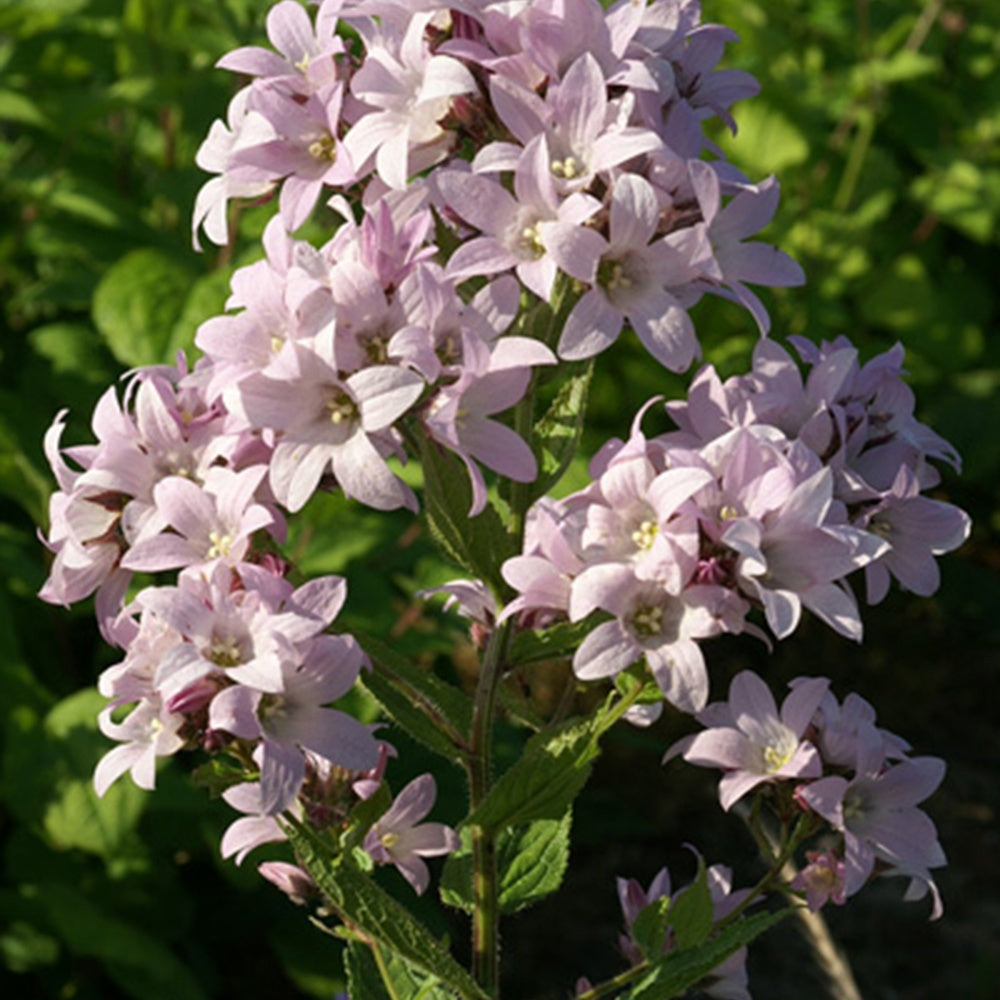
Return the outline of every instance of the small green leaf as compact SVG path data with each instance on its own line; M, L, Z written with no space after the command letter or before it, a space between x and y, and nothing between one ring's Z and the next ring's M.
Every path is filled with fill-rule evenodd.
M522 827L505 829L500 833L497 844L498 900L501 913L513 913L530 906L558 890L566 871L569 855L569 841L572 813L569 809L560 820L537 820ZM471 913L473 909L473 865L471 849L471 829L467 825L461 829L462 847L447 858L439 885L440 898L447 905Z
M484 800L468 819L468 823L494 830L527 823L539 819L560 820L588 780L592 763L599 754L599 738L621 716L623 701L612 698L602 708L586 720L570 720L555 729L536 734L527 743L521 757L497 781Z
M692 987L703 980L726 959L791 913L791 908L773 913L761 913L739 920L725 928L718 936L694 948L672 951L655 963L648 973L624 996L623 1000L669 1000L682 996Z
M93 304L93 320L115 357L124 364L138 366L169 361L172 332L183 308L193 277L189 269L172 257L155 248L145 247L130 252L116 262L105 274L94 293Z
M676 945L679 949L686 949L702 944L710 935L714 922L714 911L708 883L707 872L703 859L699 854L697 877L692 884L674 895L668 914L668 922L673 932Z
M472 496L468 473L459 459L425 438L420 438L420 457L425 479L424 501L427 520L431 533L446 555L476 577L501 592L507 589L498 569L507 558L516 554L514 543L495 508L489 504L477 516L469 518Z
M390 950L415 969L438 980L465 1000L489 1000L467 971L458 964L442 944L399 903L367 876L343 862L338 864L330 860L329 848L311 832L297 825L286 825L286 832L299 860L316 882L339 917L357 932Z
M631 928L631 935L647 959L656 960L661 956L666 938L668 922L667 916L671 901L670 897L664 896L653 900L640 910Z
M578 450L586 411L586 404L593 367L591 362L565 366L568 376L561 386L546 413L534 428L531 443L539 464L539 474L529 493L531 501L546 494L560 481Z
M232 786L252 780L252 775L248 774L245 768L224 757L216 756L196 767L191 774L191 780L194 786L206 789L211 797L216 798L221 796L223 792Z
M364 943L354 940L349 943L345 950L345 970L347 974L349 995L367 1000L448 1000L453 997L453 993L440 987L436 978L423 974L388 949L379 948L377 960L371 948Z
M362 683L393 720L411 736L431 750L457 764L462 764L472 717L472 702L459 689L418 668L376 638L359 634L358 638L374 664L373 672L363 676Z

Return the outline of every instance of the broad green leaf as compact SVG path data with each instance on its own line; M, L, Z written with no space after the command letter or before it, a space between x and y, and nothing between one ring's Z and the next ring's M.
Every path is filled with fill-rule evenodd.
M0 93L0 121L8 121L44 127L50 124L42 110L28 97L15 91L3 89Z
M674 895L668 914L668 922L673 932L676 945L679 949L686 949L702 944L710 935L714 922L714 911L708 883L707 872L703 859L699 855L697 877L692 884Z
M602 708L585 720L570 720L553 730L536 734L528 741L521 756L497 781L484 800L468 819L467 823L493 830L527 823L538 819L561 820L588 780L592 763L599 754L599 739L624 711L624 701L611 698Z
M45 523L48 498L53 486L48 478L26 454L18 436L4 418L0 415L0 494L10 497L24 509L36 524ZM16 397L3 395L4 411L13 411ZM40 446L38 458L42 458ZM16 420L12 414L12 424Z
M13 973L24 973L45 965L51 965L57 960L59 953L59 945L56 940L25 921L12 921L0 935L0 954L3 958L4 967Z
M195 974L174 955L169 945L135 924L109 915L71 886L49 882L38 887L38 898L47 911L49 921L72 952L102 961L120 989L137 1000L206 1000L206 996Z
M501 913L512 913L530 906L558 890L564 877L569 857L569 842L572 819L571 809L559 820L537 820L522 827L505 829L500 833L497 844L498 900ZM448 905L469 912L473 910L473 868L470 830L465 826L462 831L463 847L446 860L440 883L440 897Z
M624 996L623 1000L668 1000L682 996L692 987L703 980L726 959L792 912L787 909L774 913L762 913L739 920L727 927L716 937L694 948L672 951L655 963L649 972Z
M631 935L647 959L658 959L662 953L666 938L668 922L668 914L671 898L664 896L650 901L638 914L631 928Z
M535 426L531 443L539 465L539 476L529 490L529 497L533 500L548 493L561 479L579 448L590 382L594 367L592 362L566 366L568 374L544 416Z
M330 860L328 848L313 834L299 826L289 825L286 829L291 843L300 861L313 878L338 916L358 934L376 940L419 971L434 977L465 1000L488 1000L487 996L466 970L459 965L441 943L398 902L367 876L345 863L337 864Z
M739 129L736 137L724 132L720 139L720 147L738 164L751 168L755 176L781 172L808 161L810 151L808 140L798 126L781 111L759 99L739 105L736 113Z
M367 1000L447 1000L455 995L440 986L437 979L419 972L389 949L379 948L378 961L369 946L355 940L350 942L345 950L345 970L347 974L349 995Z
M198 327L207 319L223 313L229 293L230 275L228 271L218 269L198 278L190 288L179 316L172 330L168 347L168 356L173 358L178 351L183 351L191 359L195 353L194 342Z
M507 558L516 554L514 543L493 506L489 504L474 518L469 517L472 493L467 470L458 458L442 449L429 439L421 438L420 455L425 481L424 499L427 521L432 535L447 555L475 577L484 581L500 593L507 589L498 569Z
M93 302L93 320L115 357L124 364L136 366L168 362L170 358L172 331L181 313L193 276L190 270L171 256L155 248L146 247L129 252L109 269L95 291Z
M113 380L117 372L117 366L113 370L111 357L103 347L94 329L87 325L78 323L58 322L35 328L27 337L34 352L49 362L54 373L70 376L93 385L105 386Z
M55 784L43 817L43 827L49 839L60 849L77 848L100 856L109 862L121 853L125 842L134 832L147 802L148 794L138 788L126 777L114 784L101 799L93 790L90 772L91 762L95 762L102 749L109 750L116 745L108 742L97 730L96 718L108 702L96 690L86 689L70 696L57 704L48 714L44 723L45 735L54 742L63 756L72 760L74 771L84 771L83 777L65 773Z
M374 670L362 676L362 683L395 722L411 736L429 749L459 765L463 762L472 720L472 701L457 688L444 682L433 674L421 670L380 641L372 637L358 634L359 640L373 662Z

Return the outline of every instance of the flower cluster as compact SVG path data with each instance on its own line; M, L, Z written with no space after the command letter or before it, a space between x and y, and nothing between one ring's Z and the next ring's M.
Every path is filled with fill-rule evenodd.
M778 344L761 340L750 374L722 383L711 366L698 373L687 400L665 406L680 430L647 439L639 427L649 403L635 420L629 441L611 441L591 462L592 484L561 501L543 500L532 511L524 554L504 563L504 578L520 594L502 614L520 613L523 625L539 626L563 616L576 623L597 612L605 613L578 648L572 666L583 680L614 676L644 657L665 698L683 711L697 712L707 704L708 678L698 640L725 632L760 631L746 616L759 607L774 637L785 638L797 627L804 606L845 637L861 639L861 617L845 576L864 566L868 575L870 600L882 598L891 572L903 586L925 595L939 583L934 556L959 546L969 531L968 515L952 505L919 495L940 480L929 459L958 460L950 446L912 416L913 395L902 380L898 347L859 367L856 350L844 341L802 352L812 366L805 383L790 356Z
M791 886L805 892L809 905L816 910L830 898L839 903L858 892L874 872L910 878L905 898L918 899L930 892L933 898L932 919L940 916L944 908L929 869L946 864L933 822L917 805L935 790L944 777L945 762L933 757L910 757L908 743L876 725L873 706L854 693L838 703L825 678L799 678L779 710L767 685L755 673L743 671L732 680L728 701L709 704L697 717L708 728L673 745L666 757L682 754L691 764L724 769L718 792L724 810L755 788L790 782L797 807L819 819L840 836L837 850L810 852L807 863Z

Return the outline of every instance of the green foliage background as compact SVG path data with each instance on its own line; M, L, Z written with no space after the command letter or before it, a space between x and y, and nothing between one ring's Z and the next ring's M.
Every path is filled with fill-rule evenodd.
M71 409L67 442L83 442L94 401L129 366L170 360L192 344L198 323L222 309L232 269L260 254L256 242L270 209L244 208L234 249L193 253L189 213L203 176L193 163L199 144L239 84L211 66L224 51L262 39L266 0L2 0L0 10L0 714L3 752L0 762L0 980L7 996L192 1000L230 995L330 996L342 981L334 948L255 875L217 860L217 840L232 814L191 785L178 762L163 770L155 796L121 782L98 803L89 776L105 745L93 722L101 700L90 686L115 655L98 642L89 609L51 609L33 597L48 571L35 529L45 529L50 479L41 450L41 437L59 408ZM955 443L967 461L962 481L950 475L941 494L969 509L977 522L972 542L947 566L938 620L961 632L949 639L958 658L996 651L1000 512L1000 346L997 287L1000 246L1000 5L978 0L704 0L704 19L732 25L742 37L725 62L754 72L763 94L735 109L740 135L717 134L725 153L754 179L776 172L784 189L779 214L765 236L801 261L809 285L769 296L775 338L796 332L816 339L850 335L866 357L903 340L922 418ZM290 544L304 571L348 574L352 592L343 625L379 635L461 677L465 660L448 655L457 633L444 617L413 602L412 593L454 575L406 516L386 516L325 496L297 522ZM662 373L631 343L598 364L584 452L627 430L628 414L653 393L679 394L684 381ZM693 313L708 357L727 374L745 369L757 334L747 313L715 299ZM549 956L550 975L528 970L538 996L564 996L579 968ZM999 957L987 947L978 952L963 995L986 997ZM583 813L576 825L582 845L628 832ZM457 819L465 809L457 774L441 776L443 810ZM428 769L421 752L400 738L401 774ZM608 950L617 920L612 886L595 886L606 898ZM914 690L934 699L936 685L926 678ZM963 853L952 864L972 870L978 859ZM986 716L988 698L963 698ZM437 931L465 932L430 915ZM899 599L888 613L913 617ZM930 750L949 756L945 739ZM995 770L996 749L983 750Z

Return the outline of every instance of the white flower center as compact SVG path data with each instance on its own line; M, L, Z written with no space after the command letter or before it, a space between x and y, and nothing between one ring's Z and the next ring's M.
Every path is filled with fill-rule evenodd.
M234 541L230 535L212 531L209 535L210 546L207 551L206 558L208 559L223 558L229 555Z

